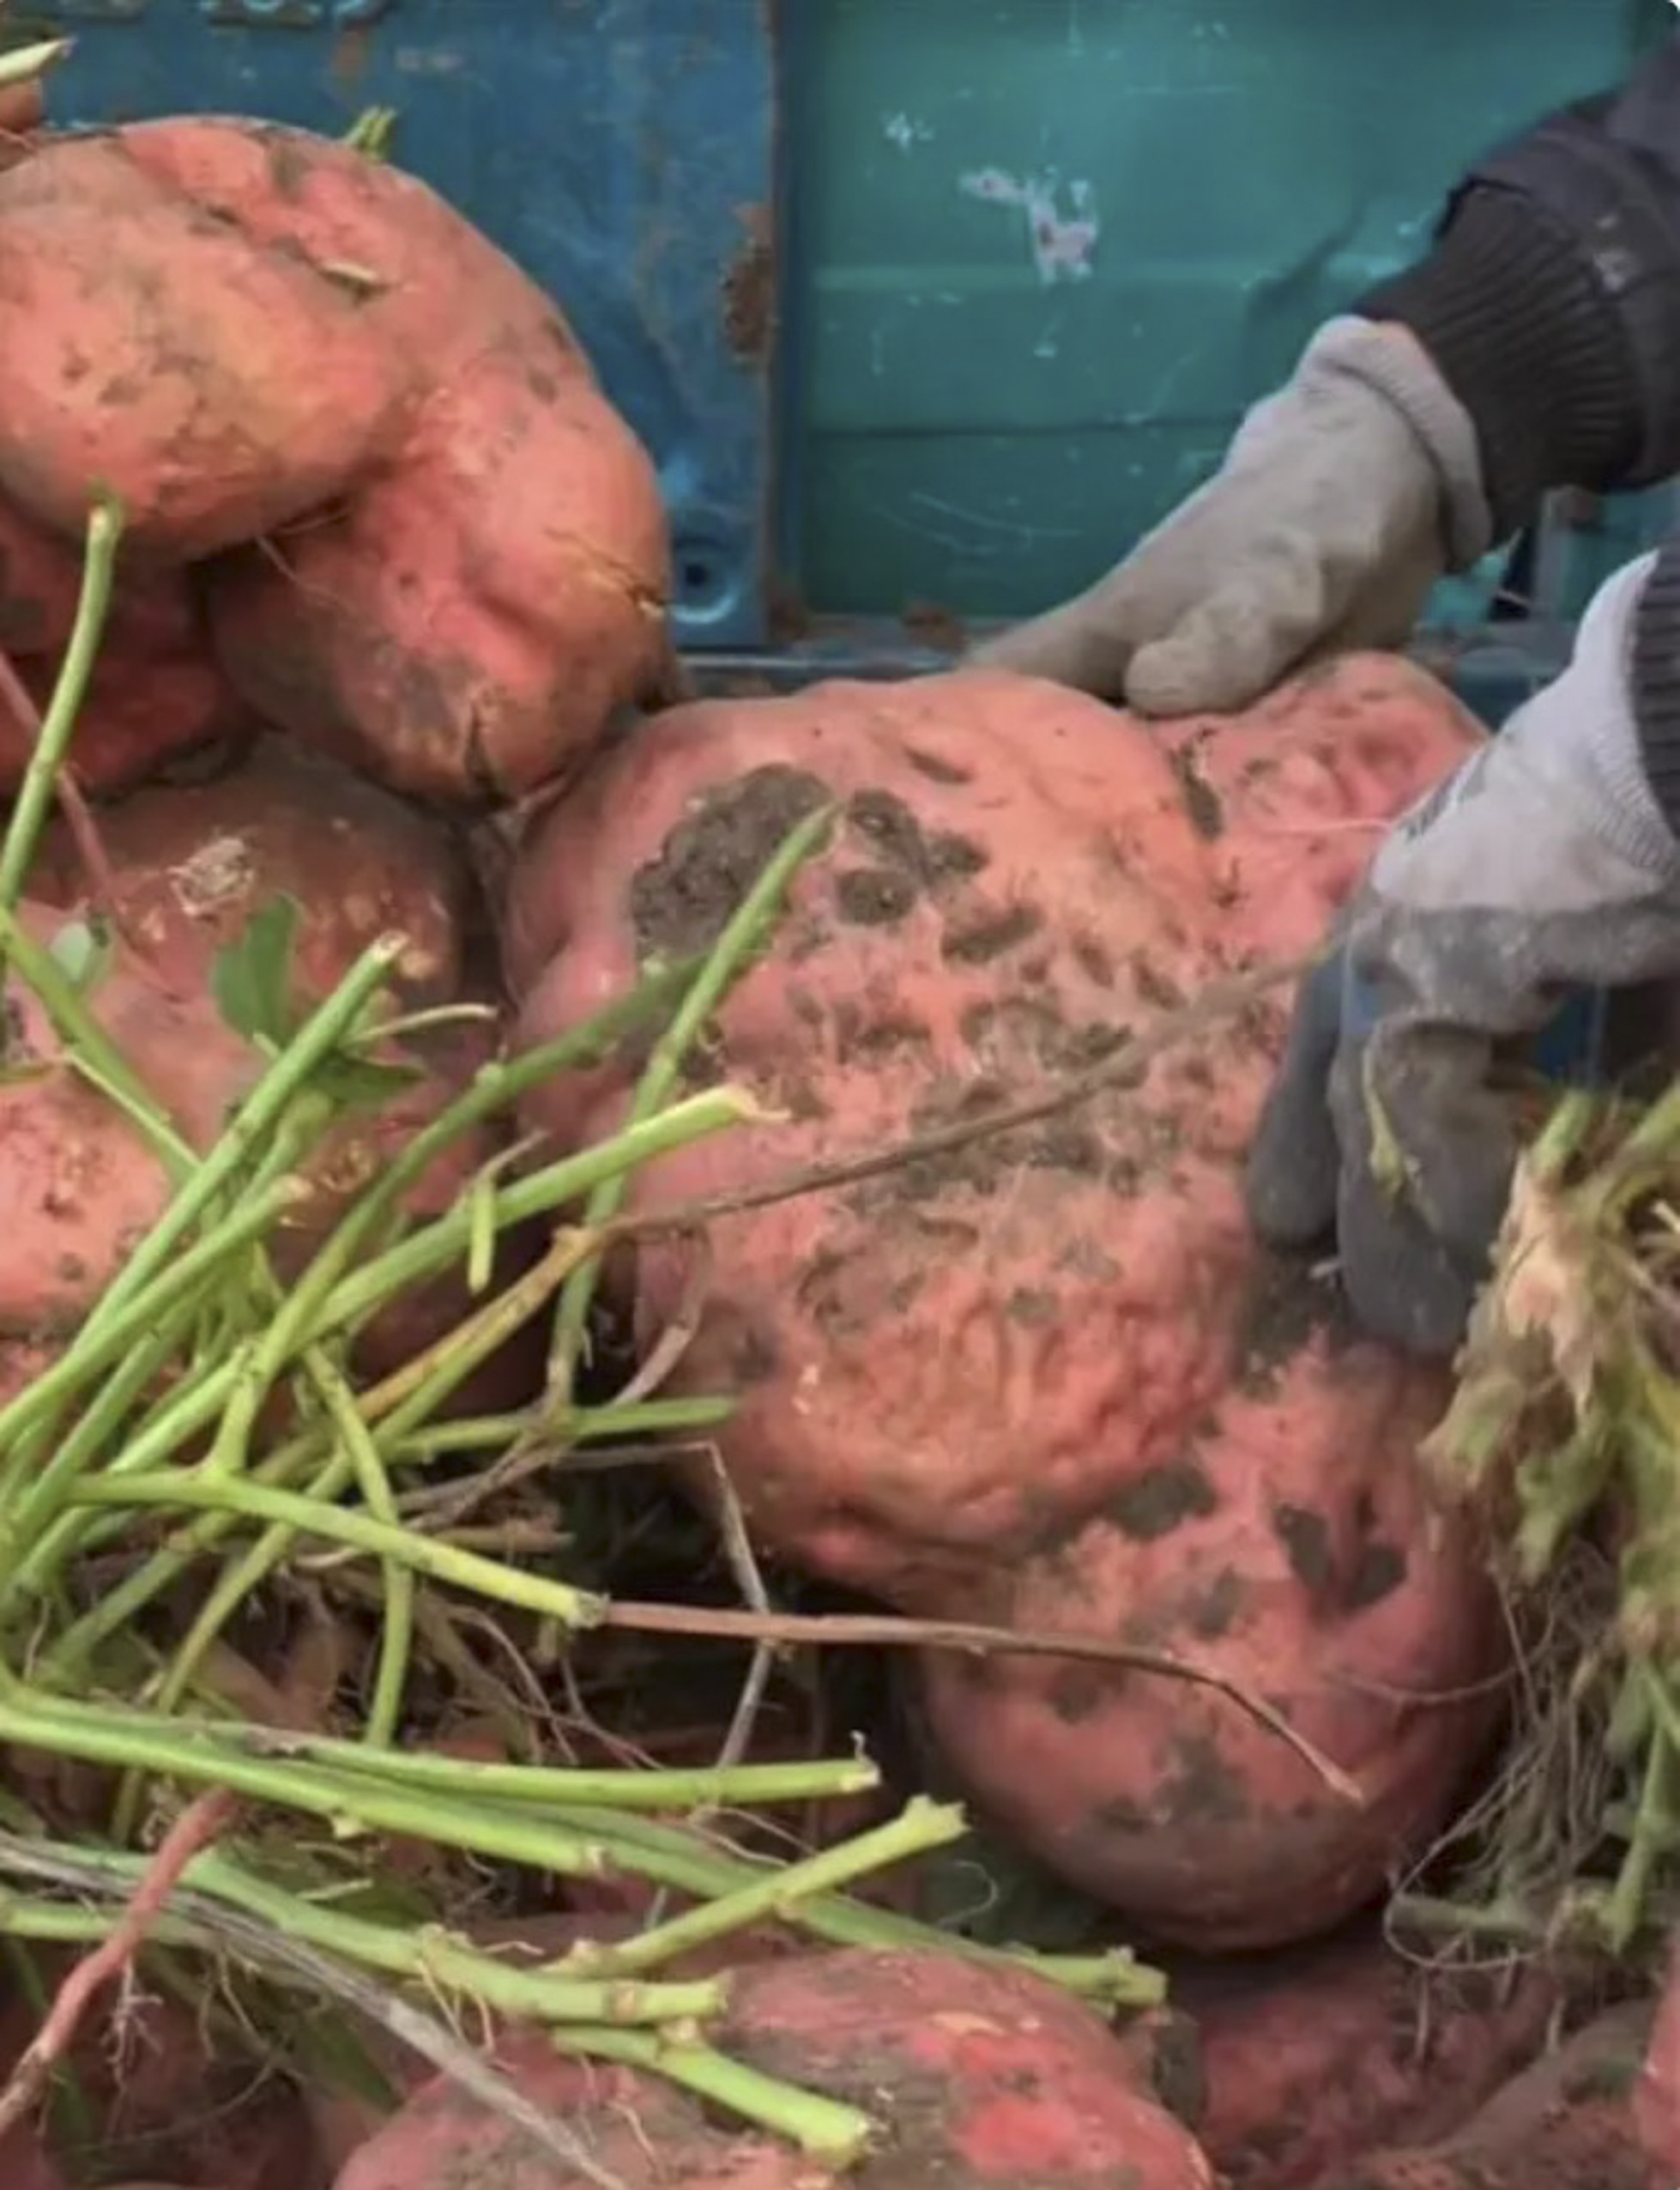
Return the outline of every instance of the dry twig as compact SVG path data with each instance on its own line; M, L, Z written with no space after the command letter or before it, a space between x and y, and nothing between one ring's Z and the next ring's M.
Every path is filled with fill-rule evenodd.
M704 1608L613 1600L599 1624L624 1630L827 1647L909 1647L966 1653L1062 1657L1099 1661L1217 1691L1291 1749L1339 1798L1354 1806L1364 1806L1359 1786L1273 1708L1224 1673L1176 1654L1137 1648L1109 1637L884 1615L795 1614Z
M173 1823L109 1936L71 1969L58 1990L44 2023L19 2060L0 2097L0 2142L40 2100L51 2074L65 2060L86 2011L100 1989L125 1970L193 1858L215 1841L233 1815L234 1800L226 1790L218 1789L195 1799Z
M1320 953L1314 953L1289 959L1273 960L1206 985L1188 1002L1164 1012L1093 1066L1054 1082L1038 1092L857 1156L826 1159L783 1172L752 1186L614 1217L586 1237L591 1256L623 1240L699 1231L717 1221L808 1195L856 1185L1043 1122L1138 1079L1153 1059L1234 1017L1308 972Z

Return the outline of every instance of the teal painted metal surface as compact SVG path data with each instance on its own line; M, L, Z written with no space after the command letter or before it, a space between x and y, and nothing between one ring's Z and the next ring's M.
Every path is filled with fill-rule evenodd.
M656 457L672 526L678 584L675 624L685 644L755 644L764 638L771 493L769 374L763 336L770 323L775 105L771 29L757 0L22 0L4 22L14 41L34 25L73 32L76 51L51 88L55 120L97 123L186 111L250 113L336 133L367 105L390 105L399 115L393 156L437 187L547 287L565 308L613 396Z
M1553 103L1614 80L1641 40L1672 27L1668 0L25 0L6 25L68 27L79 42L53 95L60 118L100 120L179 110L251 112L335 131L369 103L398 109L397 156L456 202L564 302L616 400L656 453L675 539L678 634L689 650L795 667L769 604L791 596L828 621L804 666L897 668L925 662L894 621L909 603L936 603L966 620L1016 617L1086 581L1209 473L1245 407L1284 376L1314 326L1375 275L1417 251L1444 191L1471 154ZM1528 572L1541 613L1505 630L1483 681L1521 687L1549 672L1590 586L1671 514L1667 495L1605 505L1585 526L1555 511ZM1437 597L1436 624L1461 631L1484 622L1501 564Z
M971 619L1017 616L1085 584L1210 472L1244 408L1285 375L1313 328L1368 282L1418 253L1444 192L1469 157L1550 106L1613 82L1644 39L1672 28L1666 0L1585 5L1576 0L1403 0L1381 7L1333 0L807 0L789 28L790 140L797 148L793 248L796 405L787 442L784 552L807 602L821 611L879 616L929 600ZM1578 535L1555 513L1540 566L1551 618L1573 613L1599 576L1666 521L1667 499L1612 505ZM1485 614L1497 566L1441 594L1437 618L1462 627Z

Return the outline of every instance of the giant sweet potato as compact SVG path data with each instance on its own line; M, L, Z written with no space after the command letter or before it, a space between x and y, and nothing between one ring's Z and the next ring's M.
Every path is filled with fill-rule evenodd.
M1323 1926L1380 1886L1390 1864L1441 1821L1487 1706L1433 1700L1480 1683L1497 1661L1490 1607L1465 1538L1429 1506L1411 1454L1443 1401L1442 1380L1341 1330L1333 1293L1256 1249L1242 1207L1240 1165L1284 1024L1281 990L1130 1074L1127 1085L1007 1138L949 1148L839 1193L779 1203L713 1226L708 1306L677 1381L741 1396L722 1449L758 1537L794 1562L916 1611L995 1618L1189 1655L1287 1712L1361 1788L1361 1807L1213 1689L1048 1661L934 1661L928 1677L936 1728L973 1790L1054 1863L1173 1937L1258 1943ZM1462 756L1478 733L1441 687L1403 662L1365 656L1299 681L1245 719L1158 730L1035 681L970 672L890 687L829 685L782 701L705 704L645 723L533 829L509 904L507 959L533 1041L628 980L638 957L704 945L795 816L831 797L844 802L836 848L801 877L775 944L730 997L694 1069L745 1080L791 1122L714 1140L643 1176L644 1200L732 1189L802 1160L873 1153L1108 1056L1127 1035L1260 954L1309 949L1369 853L1372 831ZM549 1084L529 1105L532 1120L579 1140L622 1112L624 1083L605 1074ZM680 1308L687 1273L682 1246L653 1240L637 1256L635 1310L649 1339Z
M1405 663L1361 660L1279 698L1260 727L1312 781L1295 808L1322 837L1290 852L1304 885L1288 920L1249 893L1240 813L1215 821L1159 735L1092 703L1030 681L969 673L889 687L826 685L784 700L704 703L644 724L540 821L521 854L507 910L505 959L529 1038L540 1038L629 983L639 959L707 945L791 822L831 796L847 808L834 850L801 876L772 951L738 984L695 1070L742 1079L790 1115L785 1125L715 1139L644 1174L644 1198L728 1189L804 1160L873 1153L911 1131L946 1125L1109 1055L1130 1033L1266 947L1303 948L1362 863L1369 841L1335 823L1395 810L1464 748L1472 731L1443 692ZM1280 1352L1278 1272L1254 1250L1242 1213L1237 1171L1285 1009L1281 992L1160 1058L1133 1085L1012 1136L934 1156L846 1193L787 1202L717 1226L707 1316L681 1375L700 1388L738 1382L742 1403L723 1448L749 1515L766 1542L833 1578L905 1601L951 1600L1178 1458L1190 1433L1247 1368ZM622 1110L620 1078L577 1075L548 1084L529 1108L563 1139L581 1140ZM1409 1435L1437 1393L1434 1377L1391 1366L1360 1428L1368 1437L1395 1411ZM684 1251L655 1243L638 1255L638 1310L651 1333L680 1292ZM1326 717L1351 693L1363 695L1351 726Z
M1431 1508L1413 1456L1438 1416L1438 1392L1382 1348L1339 1334L1327 1283L1281 1277L1274 1332L1251 1326L1246 1358L1229 1389L1209 1402L1177 1453L1139 1469L1100 1513L973 1591L969 1614L1025 1630L1086 1634L1190 1661L1268 1703L1355 1784L1352 1800L1226 1694L1190 1680L1051 1658L926 1654L920 1672L928 1729L960 1789L1000 1825L1076 1884L1123 1908L1145 1934L1214 1951L1268 1945L1326 1928L1369 1900L1445 1820L1495 1721L1501 1628L1467 1545Z
M237 120L184 118L131 126L121 137L135 163L268 254L355 279L361 327L415 372L420 406L399 448L341 502L263 547L219 560L205 575L214 625L229 675L264 718L329 747L398 788L450 798L507 796L565 773L595 741L614 707L656 695L671 672L662 614L668 576L662 507L648 454L598 390L590 366L556 306L509 260L417 179L305 131Z
M0 175L0 300L9 328L0 414L0 490L30 517L70 538L79 537L96 489L118 495L134 549L182 562L250 540L339 494L394 439L413 388L414 367L367 324L355 280L297 254L264 249L132 159L119 133L56 136Z

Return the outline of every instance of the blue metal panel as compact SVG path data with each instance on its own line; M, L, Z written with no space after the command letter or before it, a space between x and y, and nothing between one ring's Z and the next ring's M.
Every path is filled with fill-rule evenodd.
M54 120L85 124L186 112L245 112L337 133L370 104L398 111L394 157L440 191L556 295L595 362L606 388L656 456L671 518L677 578L676 627L683 644L742 646L762 640L770 493L768 342L774 318L773 63L770 23L758 0L26 0L7 32L39 24L75 33L77 47L51 89Z

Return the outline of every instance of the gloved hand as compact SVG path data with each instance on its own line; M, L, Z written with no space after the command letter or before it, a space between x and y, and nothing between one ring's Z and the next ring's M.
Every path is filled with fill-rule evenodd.
M1467 568L1490 544L1474 428L1420 346L1407 332L1350 318L1329 322L1309 345L1289 384L1248 414L1218 473L1085 593L972 650L968 663L1030 674L1156 716L1240 709L1320 646L1397 645L1409 635L1429 590L1447 568Z
M1266 1105L1248 1166L1248 1206L1256 1231L1276 1247L1303 1247L1335 1227L1345 1286L1357 1316L1375 1334L1420 1353L1449 1353L1459 1341L1506 1207L1516 1150L1510 1098L1489 1085L1502 1046L1536 1033L1574 987L1617 990L1680 974L1680 847L1647 783L1627 683L1632 620L1653 557L1617 572L1588 608L1568 668L1391 832L1335 932L1333 955L1302 985L1282 1068Z

